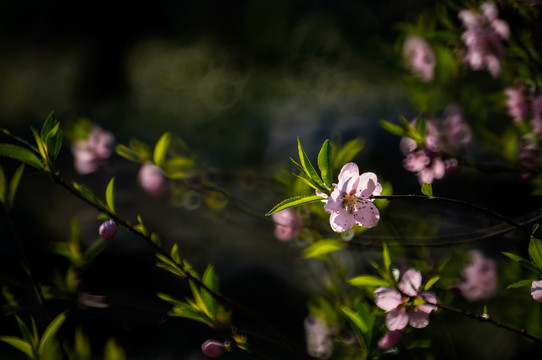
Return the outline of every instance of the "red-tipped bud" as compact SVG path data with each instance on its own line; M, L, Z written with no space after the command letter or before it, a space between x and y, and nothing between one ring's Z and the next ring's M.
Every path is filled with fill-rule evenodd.
M102 224L99 229L99 235L105 239L109 239L111 238L115 235L117 230L117 226L114 220L109 219L103 223Z
M216 358L220 356L224 353L225 349L225 345L222 343L215 340L207 340L202 344L201 349L204 355L205 355L212 358Z

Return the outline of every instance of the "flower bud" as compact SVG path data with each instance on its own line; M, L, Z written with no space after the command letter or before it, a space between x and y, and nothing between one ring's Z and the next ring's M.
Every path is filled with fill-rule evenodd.
M225 348L224 344L215 340L207 340L202 344L201 349L204 355L205 355L212 358L216 358L222 355L225 349Z
M103 222L99 229L99 235L105 239L107 239L106 240L111 238L116 234L117 226L114 220L110 219L104 222Z
M153 163L147 162L141 166L138 176L139 183L146 193L154 197L159 197L163 195L167 190L168 186L167 179L162 169Z

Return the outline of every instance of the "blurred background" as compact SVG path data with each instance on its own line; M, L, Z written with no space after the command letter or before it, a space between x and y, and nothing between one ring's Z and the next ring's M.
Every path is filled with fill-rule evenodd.
M148 198L136 183L138 165L114 156L101 172L83 176L73 171L73 158L67 146L61 153L58 168L65 180L84 183L102 195L110 178L116 176L117 211L133 221L139 213L147 226L163 236L167 248L177 242L183 255L201 271L210 263L214 264L221 279L223 292L261 315L303 348L307 294L311 289L308 263L299 259L299 249L275 240L272 221L262 215L283 198L273 177L279 167L294 171L288 157L296 157L298 135L312 160L325 138L342 143L361 135L366 145L357 161L362 171L372 171L393 184L395 193L419 193L417 178L402 169L398 139L378 127L381 119L394 122L402 115L409 119L416 114L402 84L403 69L397 54L398 23L415 22L420 11L435 4L431 1L305 1L301 0L219 1L146 1L135 3L6 0L0 3L0 126L30 140L30 127L39 128L51 110L64 125L85 117L114 133L117 143L127 144L133 137L152 145L166 130L183 139L205 165L216 170L216 181L232 195L226 210L213 212L203 207L179 207L166 201ZM167 304L154 297L157 290L181 297L187 285L155 267L153 249L122 229L103 254L98 257L84 281L91 292L105 295L112 304L109 309L73 309L63 334L68 338L77 323L90 335L97 359L107 338L114 336L131 359L203 359L199 345L214 334L202 325L179 319L166 319ZM13 237L22 239L34 270L44 282L65 263L50 252L50 243L68 238L71 219L78 218L84 240L95 241L99 224L96 211L28 169L22 183L13 214L15 231L10 230L7 220L2 217L1 282L13 287L26 283ZM510 216L518 216L537 207L518 198L496 199L491 192L509 189L513 174L476 176L477 183L489 182L490 187L449 187L445 181L436 186L443 195L484 200L486 206L496 205ZM44 318L32 300L32 293L23 285L15 292L23 296L39 320ZM262 341L262 346L273 358L286 359L290 357ZM17 328L12 318L3 318L0 336ZM23 358L6 344L0 344L0 353L12 359ZM469 218L468 231L479 225L481 219L457 216L459 222ZM514 185L517 194L529 194L527 185ZM11 173L16 165L2 158L7 173ZM398 206L396 215L410 211ZM54 305L60 310L69 303Z

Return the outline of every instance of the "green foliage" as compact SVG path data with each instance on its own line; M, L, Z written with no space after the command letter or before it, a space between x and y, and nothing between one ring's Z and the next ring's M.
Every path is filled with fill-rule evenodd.
M334 252L342 249L346 246L344 242L340 240L336 239L322 239L313 243L307 247L303 251L303 258L320 258L324 256Z
M339 146L335 144L331 144L332 150L332 168L338 172L342 167L345 164L352 161L363 149L365 145L364 140L358 137L351 140L347 142L343 145Z
M104 360L125 360L126 358L125 352L123 348L117 344L116 340L113 338L111 338L107 340L104 351Z
M56 316L49 324L44 331L41 337L39 336L34 319L31 317L31 330L17 315L15 316L22 336L22 338L11 336L0 336L0 340L14 347L32 359L44 359L46 355L51 354L50 350L57 346L56 341L56 336L60 328L66 319L67 313L63 312Z
M432 185L427 183L424 183L421 188L421 193L431 198L433 197L433 194Z
M2 156L14 159L40 170L45 170L45 166L37 155L32 151L18 145L8 144L0 144L0 156Z
M108 207L108 208L114 215L115 211L114 192L114 182L115 178L112 178L108 184L106 190L106 203Z
M267 216L271 215L279 211L294 207L310 204L310 203L321 202L324 198L320 196L316 195L300 195L284 200L272 208L266 215Z

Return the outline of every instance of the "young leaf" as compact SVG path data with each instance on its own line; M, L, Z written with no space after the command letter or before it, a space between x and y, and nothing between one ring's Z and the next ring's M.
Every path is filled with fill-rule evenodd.
M114 212L115 214L114 194L114 182L115 178L113 177L108 184L106 190L106 201L107 205L113 214Z
M123 348L119 346L114 338L110 338L106 343L104 351L104 360L125 360L126 358L125 352Z
M325 140L322 146L318 155L318 166L320 170L321 177L325 184L330 188L333 182L333 178L331 160L331 148L329 144L329 140Z
M538 269L542 271L542 240L538 239L533 236L531 236L531 237L528 248L528 252L531 259Z
M529 261L515 254L507 252L501 252L502 254L506 256L512 260L517 262L522 266L526 268L535 273L542 275L542 271L539 269Z
M333 168L337 169L341 167L345 164L353 160L358 153L362 151L365 145L363 140L360 138L354 138L346 143L339 149L334 150L333 155Z
M428 291L440 278L440 276L438 275L433 277L427 281L424 287L424 291Z
M0 156L8 157L14 159L31 166L40 170L44 170L45 167L39 157L33 152L23 147L17 145L9 144L0 144Z
M209 265L206 269L202 277L202 281L208 288L214 292L218 292L219 281L218 277L212 265ZM202 294L202 299L212 315L216 313L216 306L217 302L214 296L204 289L202 287L201 296Z
M421 188L421 193L431 198L432 197L433 197L432 185L428 183L424 183Z
M384 120L381 120L380 123L382 128L392 134L398 136L403 136L406 134L405 133L404 129L400 126Z
M506 289L518 288L523 287L528 287L532 286L532 284L533 280L532 280L526 279L528 280L521 280L513 283L507 286Z
M345 247L345 243L343 241L335 239L322 239L312 244L303 250L303 258L313 258L320 257L325 255L339 250Z
M54 112L50 112L42 127L40 134L40 138L45 142L49 133L57 123L56 121Z
M7 195L6 203L8 208L12 208L15 196L21 179L23 174L25 165L21 164L16 170L10 182L9 191Z
M301 144L299 137L297 138L298 144L298 150L300 161L300 163L304 170L306 175L316 184L324 191L327 190L322 180L315 170L313 166L305 152Z
M370 275L361 275L348 280L348 281L350 285L358 287L388 287L391 285L388 281L378 277Z
M389 273L391 268L391 259L388 248L386 243L384 243L383 242L382 247L383 266L385 272Z
M157 142L155 148L154 147L153 159L155 164L160 167L164 164L165 160L171 141L171 133L167 132L165 132Z
M24 353L31 359L35 359L35 355L33 350L32 345L26 342L22 339L17 337L11 336L0 336L0 341L7 342L5 343L9 344Z
M316 195L300 195L284 200L271 209L265 216L269 216L279 211L289 208L295 207L312 203L317 202L324 200L324 198L320 196Z
M133 149L122 144L118 144L115 148L115 150L118 155L127 159L134 162L139 162L140 160L137 153Z
M15 315L16 320L20 331L24 341L31 345L37 343L37 333L35 337L34 335L29 329L19 316Z
M59 329L62 325L66 319L66 312L62 312L64 313L59 314L56 318L52 320L45 330L40 341L38 349L38 353L41 357L49 345L53 342L56 335Z

